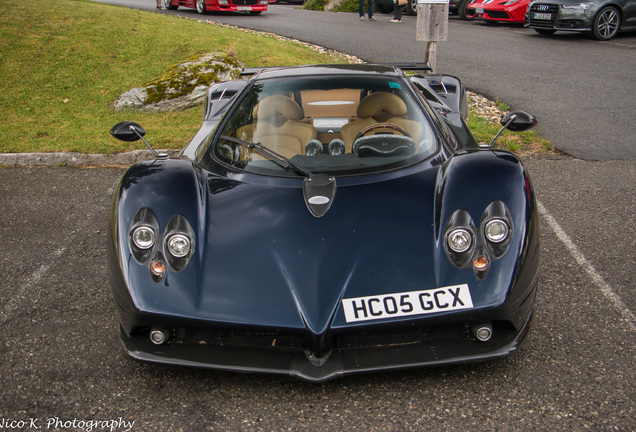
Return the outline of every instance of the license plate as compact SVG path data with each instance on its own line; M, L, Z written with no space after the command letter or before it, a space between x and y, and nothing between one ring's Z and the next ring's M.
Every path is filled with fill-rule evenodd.
M252 7L250 6L237 6L237 10L240 11L251 11L252 9Z
M552 19L552 15L549 13L533 13L532 19L542 20L550 20Z
M407 316L428 314L473 308L472 298L467 284L427 290L396 293L382 295L343 299L342 304L347 323Z
M476 13L482 14L484 13L484 9L482 8L477 8L475 9Z

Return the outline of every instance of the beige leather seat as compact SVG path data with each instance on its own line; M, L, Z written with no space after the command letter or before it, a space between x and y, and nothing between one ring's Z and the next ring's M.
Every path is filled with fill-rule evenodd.
M367 127L379 123L392 123L407 131L416 144L420 141L422 134L422 125L415 121L406 119L407 107L403 100L398 96L389 92L376 92L369 95L362 100L358 106L357 111L357 115L360 119L343 126L341 131L341 135L346 147L346 152L351 152L353 142L358 133ZM372 134L381 133L397 133L394 129L383 129L381 128L371 132Z
M237 138L250 142L259 142L264 146L285 157L290 158L296 155L304 155L306 144L317 136L317 131L312 125L299 122L303 115L301 109L293 99L280 95L273 95L265 98L254 107L253 116L256 122L242 127L237 130ZM253 152L250 158L254 159L262 157Z

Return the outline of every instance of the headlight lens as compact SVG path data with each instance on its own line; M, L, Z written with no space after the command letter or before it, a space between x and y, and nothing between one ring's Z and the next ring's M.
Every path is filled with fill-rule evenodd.
M584 3L568 4L564 4L563 3L562 8L567 9L584 10L588 9L592 6L593 2L586 2Z
M488 240L494 243L498 243L503 242L507 238L509 230L508 226L503 220L495 219L488 222L485 227L485 234Z
M167 244L170 254L177 258L185 257L189 254L191 247L191 243L188 237L180 234L175 234L169 238Z
M156 236L154 231L151 227L147 226L140 226L135 228L133 232L132 237L134 244L140 249L145 250L150 248L154 245Z
M457 253L461 253L467 251L471 247L472 241L472 236L468 231L464 229L458 228L450 232L448 236L448 245L451 250Z

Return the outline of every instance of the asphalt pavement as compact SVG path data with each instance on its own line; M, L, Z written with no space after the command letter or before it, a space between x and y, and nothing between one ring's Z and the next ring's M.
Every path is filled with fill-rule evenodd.
M114 188L123 172L122 168L21 167L0 169L0 233L4 246L0 252L0 271L3 275L0 291L0 418L24 423L12 430L88 430L89 421L103 422L97 430L167 431L416 431L427 430L470 431L602 431L632 431L636 429L635 386L636 337L633 286L635 224L623 224L619 215L625 210L634 214L634 201L629 198L636 176L620 162L602 163L556 157L526 158L542 207L542 262L534 325L521 351L504 360L469 365L361 375L314 385L290 378L257 374L248 375L138 363L125 356L117 338L106 261L106 224ZM596 184L577 181L591 164ZM594 214L592 219L571 216ZM569 243L559 236L565 233Z

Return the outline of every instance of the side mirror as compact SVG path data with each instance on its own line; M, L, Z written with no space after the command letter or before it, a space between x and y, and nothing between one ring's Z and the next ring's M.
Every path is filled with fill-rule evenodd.
M480 145L480 147L488 148L493 146L501 134L506 128L514 132L519 132L527 130L535 126L539 121L532 115L524 111L518 111L513 111L505 115L501 120L502 129L497 134L489 145Z
M538 120L532 115L524 111L514 111L505 115L501 120L502 126L512 131L518 132L527 130L533 127L537 124Z
M111 128L110 133L113 137L122 141L129 142L133 142L138 140L144 136L146 132L140 125L134 122L130 121L124 121L117 124Z
M139 124L131 121L125 121L117 124L110 129L110 134L117 139L127 142L133 142L141 139L147 146L155 157L160 158L168 158L168 153L157 153L151 145L143 138L146 132Z

